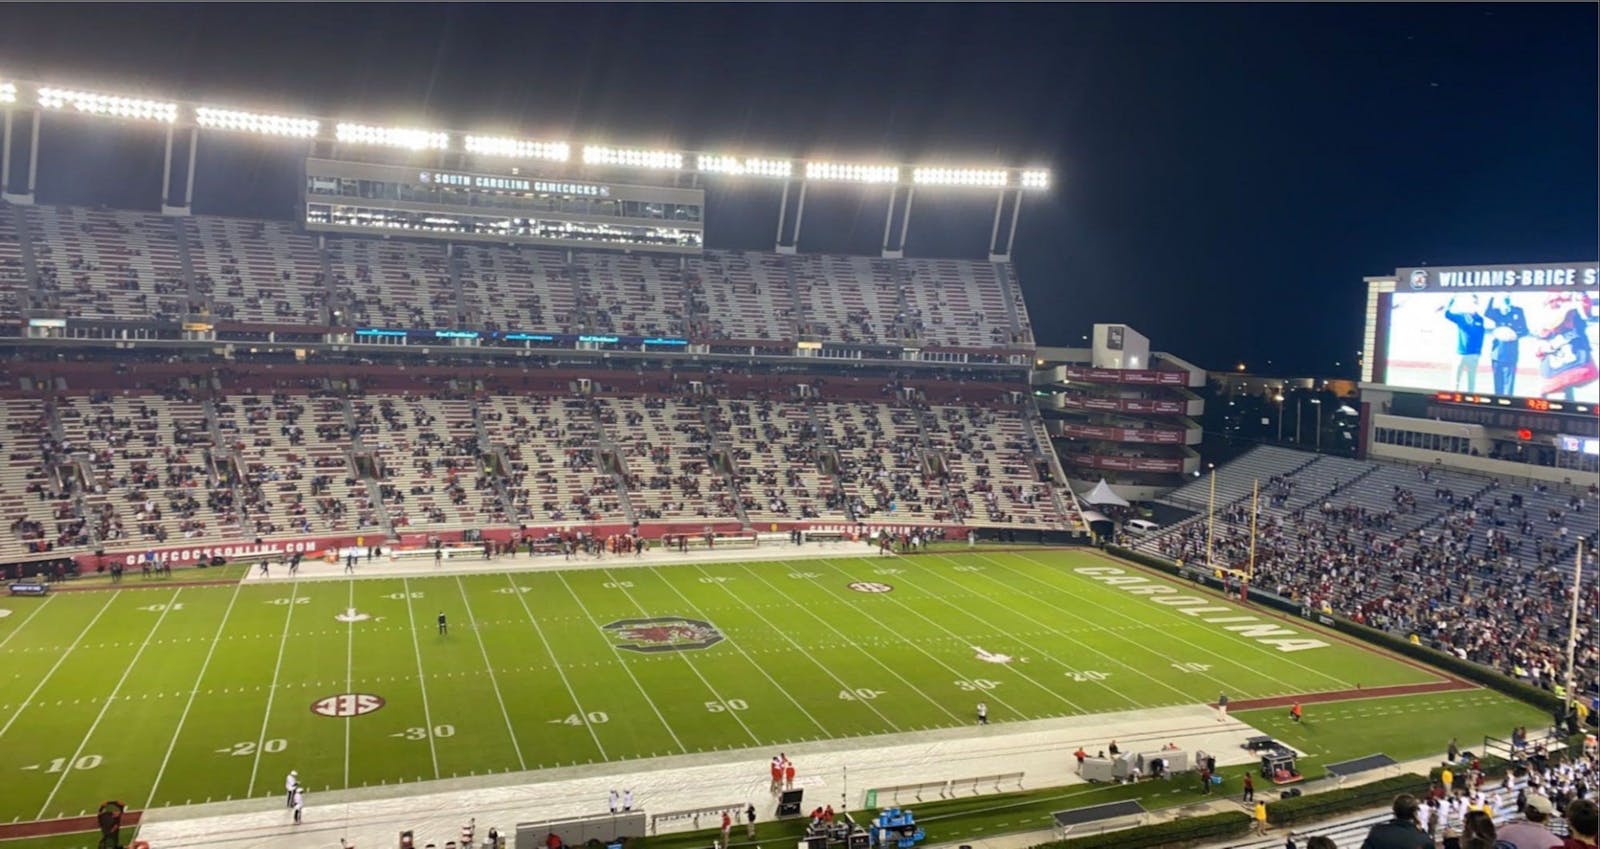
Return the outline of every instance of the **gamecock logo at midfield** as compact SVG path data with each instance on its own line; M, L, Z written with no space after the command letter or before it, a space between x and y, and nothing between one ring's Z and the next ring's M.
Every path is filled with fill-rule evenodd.
M646 653L705 649L723 640L724 636L712 623L674 616L621 620L602 626L617 648Z

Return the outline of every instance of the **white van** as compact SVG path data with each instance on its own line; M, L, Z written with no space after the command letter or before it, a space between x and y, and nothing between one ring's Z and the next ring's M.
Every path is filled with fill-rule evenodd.
M1135 536L1142 536L1150 534L1160 529L1159 525L1153 522L1142 519L1134 519L1128 521L1125 526L1125 531L1129 534Z

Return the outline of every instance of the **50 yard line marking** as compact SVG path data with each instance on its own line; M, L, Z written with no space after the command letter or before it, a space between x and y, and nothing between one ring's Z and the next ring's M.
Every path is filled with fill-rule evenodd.
M821 671L847 691L852 687L793 639L782 627L774 629L780 636ZM775 687L788 696L788 690L774 680L764 667L749 657L731 638L725 635L726 639L738 649ZM766 618L724 583L717 583L725 592L747 610L756 615L759 620L765 622ZM866 707L895 732L903 730L893 720L878 710L871 701L860 701ZM815 720L791 695L790 699L810 719L822 730L825 736L831 736L831 732ZM663 575L661 580L673 587L674 591L689 604L699 610L676 585ZM702 575L711 577L711 573L704 568L704 564L691 564ZM701 610L702 618L706 618Z
M440 777L436 747L433 731L434 726L431 720L431 713L427 694L425 677L415 623L414 608L410 594L408 579L403 579L402 583L416 660L426 726L428 730L427 736L435 779Z
M715 688L685 652L672 652L683 661L717 701L726 703L727 698ZM604 573L607 579L616 583L625 598L647 618L650 614L649 610L637 601L629 590L623 585L627 582L617 582L610 569L605 569ZM730 710L723 713L733 718L758 747L764 742L758 737L739 714L739 712Z
M69 760L63 766L61 775L44 803L35 819L44 819L47 811L95 731L111 707L120 691L167 614L171 611L176 600L184 590L180 587L163 605L161 612L134 656L127 664L122 675L103 705L100 711Z
M488 655L469 602L462 578L458 574L456 580L468 617L468 623L474 633L506 725L521 770L526 771L527 767L512 723L491 662Z
M246 796L252 797L257 779L263 744L265 740L286 646L295 605L295 600L299 584L297 580L291 587L288 608L274 670L273 678L270 686L261 729L257 742L251 770L251 776Z
M46 674L17 708L10 718L0 729L0 738L5 734L38 693L70 655L105 612L118 597L118 593L108 593L107 602L96 614L84 628L73 642L58 658Z
M147 809L152 806L174 750L217 646L245 581L241 579L236 583L234 591L207 652L168 746L163 757L146 803L143 807Z

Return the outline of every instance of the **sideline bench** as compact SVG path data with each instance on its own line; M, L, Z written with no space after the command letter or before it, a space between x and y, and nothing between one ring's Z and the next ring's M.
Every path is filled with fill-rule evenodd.
M994 792L1000 792L1002 788L1015 784L1017 790L1023 789L1024 772L1011 772L929 782L873 788L867 790L865 807L877 807L886 796L891 802L897 802L903 793L921 802L926 795L942 799L955 797L958 793L967 792L976 795L992 785Z
M740 802L727 805L706 807L666 812L650 815L650 834L657 834L659 823L689 820L692 828L698 828L699 819L703 816L718 816L727 811L737 822L745 809L745 803Z

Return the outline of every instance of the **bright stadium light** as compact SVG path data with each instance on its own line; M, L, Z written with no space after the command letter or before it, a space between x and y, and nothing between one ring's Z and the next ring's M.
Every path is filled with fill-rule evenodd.
M343 143L366 144L401 148L413 150L447 150L449 146L447 133L417 129L382 127L350 123L339 123L336 128L336 140Z
M17 90L14 83L6 82L0 84L0 103L15 103Z
M918 167L913 170L913 182L919 185L1004 188L1008 181L1008 172L1002 169L961 169L926 167Z
M49 109L62 109L71 108L83 113L103 116L160 121L173 124L177 117L177 104L171 102L147 100L48 87L38 89L38 102L41 107Z
M1050 184L1050 172L1046 170L1026 170L1021 172L1020 179L1021 189L1040 190L1048 189Z
M793 163L787 160L751 158L741 159L737 157L701 154L696 157L696 169L705 173L717 173L786 179L793 174Z
M195 114L197 123L203 128L221 130L247 132L265 135L299 138L316 138L320 128L320 120L203 107L196 107Z
M474 154L512 158L537 159L565 162L570 158L570 146L565 142L540 142L501 137L479 136L466 136L464 144L466 151Z
M899 180L899 168L895 166L860 165L823 162L807 162L805 175L807 180L858 182L865 183L893 183Z
M583 163L590 165L608 165L681 170L683 166L683 157L678 152L623 149L589 145L583 148Z

